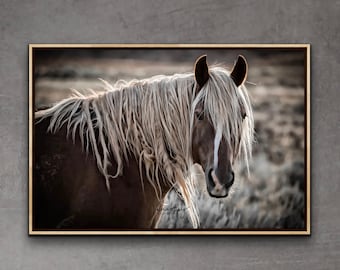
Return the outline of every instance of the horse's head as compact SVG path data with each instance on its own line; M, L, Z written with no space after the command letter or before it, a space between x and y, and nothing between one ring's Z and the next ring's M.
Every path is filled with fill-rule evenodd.
M206 186L211 197L226 197L235 179L235 175L232 166L242 147L246 147L242 136L243 122L247 115L247 113L251 114L250 109L248 96L245 97L244 92L245 88L240 88L246 78L247 72L247 64L245 58L240 55L230 74L226 73L217 75L209 71L206 61L206 56L202 56L196 61L195 68L195 78L197 83L196 94L194 105L194 118L192 124L192 155L194 163L199 163L205 172ZM207 91L215 91L219 93L210 93ZM221 92L216 91L218 85ZM227 77L222 79L221 75ZM227 94L222 91L229 91ZM225 86L220 86L222 82ZM205 91L205 93L199 92Z

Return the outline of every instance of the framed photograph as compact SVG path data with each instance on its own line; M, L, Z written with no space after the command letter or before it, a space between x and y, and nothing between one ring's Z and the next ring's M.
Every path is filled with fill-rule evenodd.
M310 235L310 44L301 44L29 44L29 235L247 235Z

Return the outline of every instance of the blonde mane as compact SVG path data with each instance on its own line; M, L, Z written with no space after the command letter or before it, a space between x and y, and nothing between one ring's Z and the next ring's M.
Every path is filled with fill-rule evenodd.
M222 135L233 150L231 159L235 160L241 153L247 162L251 154L251 147L253 136L253 115L247 91L244 86L236 87L225 68L215 67L210 69L210 78L203 88L195 95L197 84L192 73L169 76L157 76L144 80L127 82L119 81L114 85L104 82L107 92L99 94L94 93L90 96L84 96L79 93L75 96L64 100L49 109L36 113L36 120L41 120L50 116L48 131L54 133L58 131L62 126L66 125L68 135L72 135L73 141L78 135L85 150L93 152L98 168L105 178L108 191L111 179L123 174L123 163L132 154L139 160L140 170L145 170L147 180L153 187L157 195L161 195L160 181L166 181L173 186L177 185L187 207L192 223L196 229L199 225L199 217L194 202L195 193L194 180L191 175L192 158L191 154L192 136L194 117L194 109L199 102L204 101L204 108L216 131L218 127L222 130ZM114 175L107 173L112 161L116 163L117 169ZM243 122L240 110L244 110L247 116Z

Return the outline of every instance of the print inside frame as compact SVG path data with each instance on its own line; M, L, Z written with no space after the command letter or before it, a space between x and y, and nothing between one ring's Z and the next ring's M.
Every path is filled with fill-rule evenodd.
M237 45L179 44L175 45L157 44L120 45L116 44L86 45L62 44L30 44L29 49L29 231L29 235L90 234L108 235L123 234L196 234L269 234L310 235L310 46L305 44L247 44Z

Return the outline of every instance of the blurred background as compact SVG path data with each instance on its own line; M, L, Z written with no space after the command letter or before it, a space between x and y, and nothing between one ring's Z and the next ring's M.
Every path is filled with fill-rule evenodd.
M192 72L195 59L206 53L209 65L222 65L230 70L239 53L244 55L248 62L249 70L246 84L252 101L255 120L255 141L253 151L253 157L250 163L250 176L241 160L235 169L235 182L229 197L221 199L211 198L206 190L204 177L199 168L196 168L198 191L198 206L200 214L201 228L246 229L305 229L306 193L305 162L305 49L186 49L115 49L35 49L33 54L34 98L35 109L44 108L72 95L71 88L76 89L84 94L89 93L88 89L104 91L103 83L97 78L101 78L112 83L120 79L128 80L139 79L161 74L170 75L175 73ZM159 226L161 228L191 228L184 205L175 192L171 191L167 196Z

